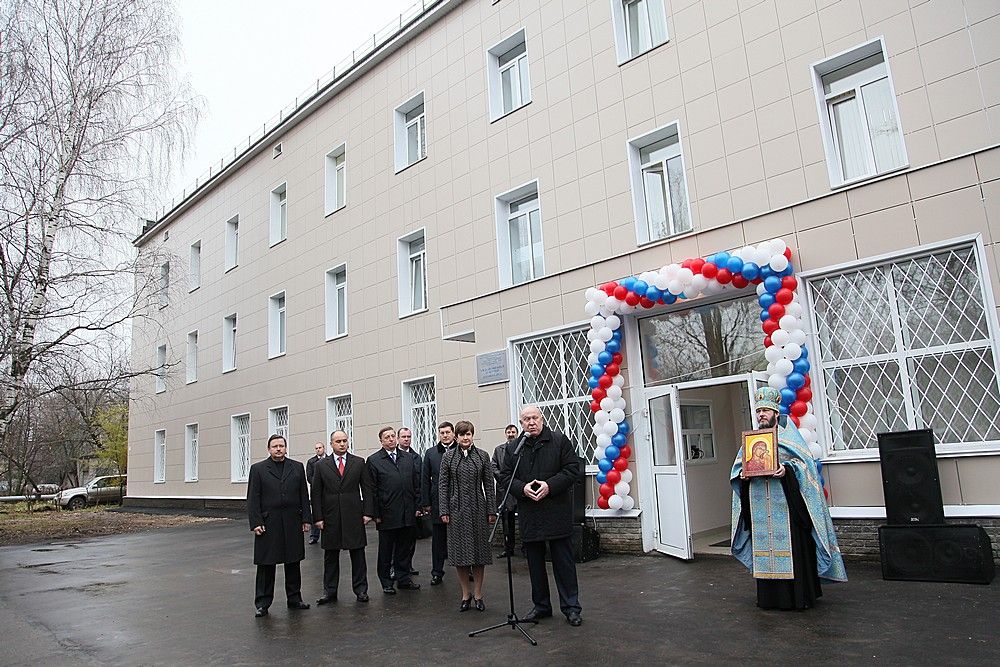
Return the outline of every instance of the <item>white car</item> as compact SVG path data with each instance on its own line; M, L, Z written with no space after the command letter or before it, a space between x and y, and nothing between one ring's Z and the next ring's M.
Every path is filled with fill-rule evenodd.
M127 479L125 475L113 475L97 477L86 485L61 491L55 497L56 503L61 507L73 510L96 504L116 502L121 502Z

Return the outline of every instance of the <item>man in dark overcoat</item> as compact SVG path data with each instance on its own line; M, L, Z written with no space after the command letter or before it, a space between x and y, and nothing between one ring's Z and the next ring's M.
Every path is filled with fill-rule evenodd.
M495 448L491 461L495 480L497 485L496 494L498 503L504 500L504 495L506 491L506 486L501 485L501 478L500 473L507 457L513 454L516 445L518 430L517 426L510 424L505 428L506 441ZM497 556L503 558L514 554L515 539L516 501L514 495L510 494L502 505L498 505L504 537L505 550Z
M412 430L404 426L397 430L397 452L408 454L415 458L416 467L419 473L422 467L422 457L416 450L412 449ZM421 527L420 523L424 517L420 516L412 529L413 535L408 538L408 542L411 546L407 556L411 563L415 550L417 540L427 535L420 535ZM410 571L411 576L418 576L420 571L414 570ZM393 573L394 579L398 579L398 575Z
M431 586L438 585L443 582L445 560L447 556L447 525L441 520L439 504L439 473L441 461L446 451L454 445L454 426L447 420L438 425L439 442L425 453L421 475L421 502L424 512L429 512L432 519L432 557Z
M257 567L255 598L255 617L266 616L274 596L276 564L284 563L287 606L291 609L308 609L309 605L302 601L300 562L305 556L304 533L309 531L312 522L304 466L299 462L286 458L287 443L281 435L272 435L268 440L268 458L251 466L248 479L247 502L249 525L254 534L254 562Z
M397 452L396 434L394 428L386 426L379 430L379 438L382 448L367 458L367 464L375 486L374 500L375 504L373 517L376 523L379 536L377 572L385 594L396 594L391 571L396 571L398 588L408 590L418 590L420 585L412 581L412 541L419 509L418 505L419 495L420 473L414 456Z
M309 458L306 463L306 472L307 482L310 486L310 492L316 464L326 456L326 446L321 442L316 442L314 446L315 455ZM320 530L314 523L310 532L309 544L316 544L319 540Z
M314 523L321 531L321 546L324 550L324 595L316 601L320 606L336 600L340 573L340 552L343 548L349 551L352 569L352 589L359 602L369 602L365 550L367 544L366 527L374 513L374 484L364 459L349 453L348 434L340 429L331 434L332 454L320 460L316 465L312 486L312 506Z
M526 436L519 461L512 456L506 457L501 473L501 481L504 487L511 483L511 492L518 500L518 514L522 540L525 547L532 589L533 609L520 620L533 621L553 615L545 559L546 543L549 550L562 612L573 627L582 624L575 563L572 551L573 486L583 473L574 446L565 435L546 426L542 414L536 406L528 405L521 410L519 421Z

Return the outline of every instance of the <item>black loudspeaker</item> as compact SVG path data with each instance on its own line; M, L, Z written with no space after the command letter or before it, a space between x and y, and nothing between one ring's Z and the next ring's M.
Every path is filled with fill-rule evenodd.
M883 578L887 580L899 580L988 584L993 580L995 572L990 538L982 527L969 524L940 525L879 526L879 538Z
M571 489L573 496L573 524L577 526L584 524L586 517L586 486L587 476L581 472L586 469L586 461L583 457L578 457L581 474Z
M600 551L600 534L593 528L586 525L576 525L573 529L572 543L574 560L578 563L586 562L598 558Z
M878 434L882 479L887 519L889 525L944 524L943 503L934 446L933 430L928 429Z

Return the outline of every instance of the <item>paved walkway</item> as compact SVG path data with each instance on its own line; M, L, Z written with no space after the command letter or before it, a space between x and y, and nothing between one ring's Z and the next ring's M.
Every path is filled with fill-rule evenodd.
M487 570L486 612L457 613L459 594L452 570L443 586L429 587L429 541L419 541L415 563L423 590L384 597L374 578L374 538L368 551L372 603L360 606L349 593L348 564L344 554L340 603L289 613L280 600L282 575L278 575L279 597L266 620L252 617L251 537L242 522L231 521L60 544L0 548L0 665L173 665L450 664L473 661L484 664L588 665L749 663L754 664L1000 664L1000 583L987 586L882 581L877 565L849 564L850 583L827 587L818 608L807 612L763 612L755 608L752 578L732 559L708 557L687 564L670 558L606 556L579 566L584 625L573 629L558 615L529 630L540 644L533 648L508 627L473 639L467 632L506 619L506 573L500 562ZM303 564L304 594L310 603L320 594L322 559L318 547L309 547ZM526 564L515 558L515 592L521 614L529 608Z

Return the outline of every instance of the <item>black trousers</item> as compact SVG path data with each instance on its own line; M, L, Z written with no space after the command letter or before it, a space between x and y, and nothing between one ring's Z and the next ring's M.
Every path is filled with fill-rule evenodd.
M444 563L447 556L447 524L439 523L434 523L432 527L431 545L432 553L432 567L431 574L444 577Z
M553 572L560 601L560 608L563 614L581 611L578 593L578 585L576 569L572 551L572 541L570 536L558 539L524 543L532 590L532 599L535 611L552 613L549 583L546 568L545 553L547 544L551 555Z
M411 573L411 575L416 573L412 568L412 561L415 551L418 533L418 528L415 526L407 529L411 534L407 536L408 552L404 556L406 562L410 564L411 569L406 571ZM399 572L397 569L396 574L397 579L399 579Z
M514 553L515 541L516 534L515 530L516 512L505 508L501 512L500 516L504 538L505 551L509 553Z
M255 607L259 608L268 609L274 600L274 589L276 577L276 564L269 565L257 565L255 592ZM284 563L284 581L286 597L288 603L302 602L301 589L301 580L300 561Z
M378 531L379 538L377 564L377 574L381 584L384 588L393 586L393 580L390 573L391 569L395 571L399 583L408 583L412 581L412 556L414 548L413 541L415 534L412 526L393 529L383 529Z
M336 596L338 590L340 574L340 559L341 549L324 549L324 572L323 579L325 595ZM365 555L365 547L348 550L350 556L352 576L352 589L355 595L360 595L368 592L367 573L367 565Z

